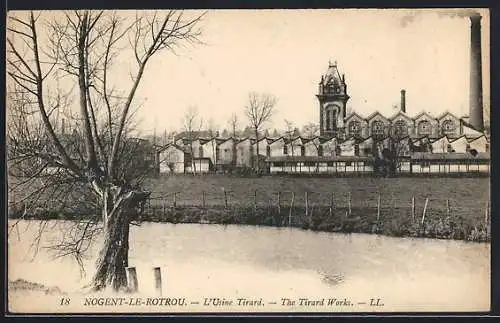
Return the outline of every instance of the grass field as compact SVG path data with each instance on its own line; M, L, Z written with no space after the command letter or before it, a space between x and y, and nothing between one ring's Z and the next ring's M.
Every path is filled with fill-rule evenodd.
M201 206L205 195L205 206L224 205L224 192L225 190L229 205L254 205L256 191L258 205L277 205L279 190L281 205L290 206L293 191L295 193L294 205L305 205L305 192L308 192L308 202L310 206L318 205L325 206L331 205L332 193L334 205L338 207L348 207L350 197L352 208L377 208L377 201L380 193L381 208L406 208L411 207L411 199L415 197L416 214L421 214L426 197L429 199L427 211L431 212L435 210L446 211L447 201L451 213L458 216L484 218L486 205L490 198L490 178L418 178L414 177L394 178L374 178L370 177L360 178L264 177L249 178L245 177L234 177L219 175L212 176L164 176L150 181L146 186L153 192L151 204L171 206L173 202L173 193L176 192L176 203L180 206Z
M164 176L149 180L144 187L152 191L151 199L138 220L145 221L180 223L244 224L248 225L289 226L318 231L372 233L404 237L421 237L475 241L481 242L490 240L490 178L434 178L406 177L394 178L354 177L332 178L274 176L252 177L240 177L224 175L188 176ZM99 213L98 208L89 209L87 203L79 204L72 200L69 208L59 210L49 205L44 205L27 214L25 218L36 219L62 219L71 220ZM22 208L9 208L10 218L21 217Z

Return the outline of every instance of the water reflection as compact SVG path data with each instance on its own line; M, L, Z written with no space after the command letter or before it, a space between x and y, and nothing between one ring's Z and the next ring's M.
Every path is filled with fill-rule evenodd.
M284 297L339 297L367 301L372 298L383 298L386 304L385 311L456 311L487 310L489 306L490 268L490 245L457 241L392 238L373 235L312 232L295 229L246 226L221 226L217 225L144 223L141 227L131 227L130 264L136 267L140 278L140 293L154 293L152 267L160 266L165 280L164 294L196 298L209 297L253 297L279 300ZM19 241L11 235L9 241L9 279L22 278L51 286L55 285L66 291L79 289L90 275L81 279L76 264L68 260L52 261L46 252L41 252L32 263L23 260L29 244L26 235ZM95 259L91 257L85 261L88 268L92 268ZM291 306L286 311L305 309ZM279 307L267 309L284 311ZM56 236L58 231L54 229L51 235ZM374 310L362 307L355 310ZM93 249L91 254L96 255L98 250Z

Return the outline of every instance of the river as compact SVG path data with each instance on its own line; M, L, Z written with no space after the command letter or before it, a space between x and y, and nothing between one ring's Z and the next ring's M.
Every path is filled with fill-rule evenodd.
M33 260L29 249L40 223L36 221L25 221L9 233L8 277L11 281L19 278L49 286L56 286L70 295L72 307L60 306L60 296L47 296L44 301L22 292L9 293L9 306L16 311L57 312L62 311L107 312L119 311L192 312L355 312L484 311L490 310L490 244L415 238L395 238L375 235L326 233L284 228L228 225L146 223L131 227L129 264L136 267L139 280L139 297L155 297L153 267L161 267L163 282L162 297L184 298L187 304L183 306L95 306L85 305L85 296L75 296L91 275L97 252L96 246L90 250L90 256L84 261L87 271L83 276L76 262L68 258L54 260L49 250L41 249ZM50 221L46 228L48 232L39 245L46 246L62 234L69 234L66 222ZM237 305L243 299L255 301L256 305ZM26 301L30 296L38 302Z

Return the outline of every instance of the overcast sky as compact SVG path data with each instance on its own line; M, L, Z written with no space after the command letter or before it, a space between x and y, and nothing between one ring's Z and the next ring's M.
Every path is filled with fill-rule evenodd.
M365 116L377 110L389 117L396 112L393 106L400 103L400 89L406 89L407 111L412 116L424 110L436 115L448 110L459 115L468 114L469 96L470 22L464 10L351 10L209 10L203 21L204 28L202 38L206 45L188 47L175 54L165 52L155 56L148 66L138 92L137 102L143 102L137 116L144 131L181 130L183 113L190 106L196 106L206 122L210 119L222 129L227 127L227 120L233 112L239 116L241 129L246 125L243 109L250 91L269 92L278 98L277 111L269 128L284 128L284 119L292 120L298 128L309 122L319 122L319 105L315 96L321 76L327 69L329 61L337 61L341 73L345 74L350 97L348 108ZM484 103L489 106L489 16L487 10L482 10L482 38ZM130 63L122 62L123 67ZM128 76L123 68L124 77Z

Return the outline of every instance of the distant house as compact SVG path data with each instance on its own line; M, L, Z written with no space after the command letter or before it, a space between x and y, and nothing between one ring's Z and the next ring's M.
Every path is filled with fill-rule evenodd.
M333 137L331 138L319 139L322 141L321 144L322 148L323 156L334 156L339 155L340 152L337 151L338 144L337 143L337 138Z
M191 159L190 160L189 158L185 164L185 173L191 173L202 174L211 172L214 168L214 166L210 158L201 157L201 158L196 157Z
M384 137L388 135L390 130L390 120L385 117L380 113L377 111L368 116L367 120L369 128L369 133L371 136L378 137Z
M438 122L439 124L440 134L443 135L447 136L449 138L455 138L459 136L460 136L461 131L460 130L460 119L451 113L447 111L446 112L437 117Z
M467 139L465 135L462 136L451 141L450 142L451 150L450 152L460 153L464 153L468 152L469 148L469 142Z
M236 166L239 167L252 167L253 165L253 139L249 138L245 138L240 141L236 144Z
M311 138L303 139L304 143L303 145L304 147L305 156L322 156L323 154L323 148L320 142L320 141L319 137L315 137Z
M270 157L265 160L269 166L269 170L271 174L289 173L290 174L350 174L373 173L374 158L370 157L340 156L280 156L278 157Z
M174 174L175 173L184 173L185 169L185 157L186 153L184 149L174 144L169 144L162 148L158 151L159 169L160 173Z
M359 150L359 156L373 156L374 152L373 150L374 148L374 141L373 137L369 137L365 139L360 141L358 144Z
M218 149L217 164L224 165L231 165L236 164L236 145L238 141L236 138L230 137L228 138L220 141L218 145Z
M259 155L262 156L266 156L271 153L270 152L269 146L272 142L273 140L267 137L261 137L263 138L259 138L258 142L253 141L252 146L252 151L254 155L254 157L257 153L257 146L258 144Z
M475 150L476 152L483 153L489 152L490 146L489 148L489 143L485 135L482 135L482 136L472 139L469 142L469 146L470 150Z
M354 138L350 138L344 141L339 144L340 150L340 156L356 156L356 139Z
M199 152L195 157L200 158L209 158L214 166L217 162L217 158L218 142L216 138L209 138L211 139L202 140L204 139L199 139L200 144L198 148Z
M369 134L368 123L365 119L355 112L352 112L346 119L345 123L346 125L347 135L350 137L363 138L368 136Z
M287 141L286 140L287 151L287 155L292 156L305 156L305 149L304 145L305 139L299 136Z
M268 147L269 147L269 156L267 157L276 156L283 156L288 155L288 150L287 152L288 147L286 145L285 138L281 137L279 137L271 142Z
M391 136L398 138L413 135L414 131L414 122L407 114L402 111L400 111L390 118L391 124Z
M445 135L444 135L439 138L431 142L432 152L433 153L444 153L451 152L452 148L450 144L450 142L447 136Z
M414 153L411 157L411 172L415 174L470 174L479 173L488 174L490 171L490 157L488 153L480 153L475 156L469 153Z

